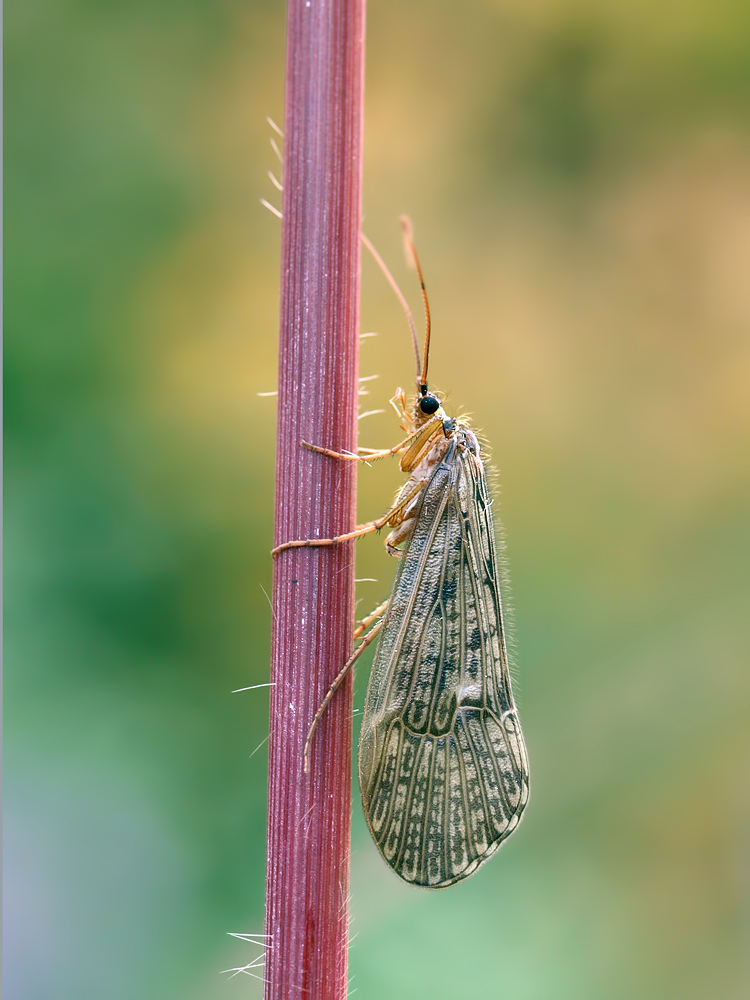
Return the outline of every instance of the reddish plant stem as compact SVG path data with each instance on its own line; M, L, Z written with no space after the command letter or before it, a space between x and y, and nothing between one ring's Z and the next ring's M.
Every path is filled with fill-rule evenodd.
M293 539L334 536L352 529L356 513L356 466L303 449L302 440L351 451L356 448L358 396L358 340L365 0L288 0L276 498L274 546ZM285 550L274 564L269 771L265 1000L342 1000L346 997L351 793L352 696L350 677L336 694L314 737L309 775L303 771L303 748L309 725L332 679L351 651L354 606L354 542L335 547Z

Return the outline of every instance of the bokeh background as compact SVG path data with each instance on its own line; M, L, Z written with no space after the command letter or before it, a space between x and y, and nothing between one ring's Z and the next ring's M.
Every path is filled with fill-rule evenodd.
M354 806L351 981L361 998L693 999L750 997L749 547L750 415L750 11L742 1L382 0L368 11L364 225L419 308L399 243L398 213L412 214L435 315L432 381L486 433L499 473L515 614L516 685L532 766L532 799L521 829L478 877L438 895L408 889L386 871ZM261 996L258 980L219 975L258 953L226 932L262 932L267 691L229 692L267 680L275 411L275 389L279 224L258 199L279 200L265 173L277 168L265 115L283 119L284 4L254 0L26 0L6 10L6 393L7 431L6 996L11 1000L224 1000ZM380 273L364 260L362 322L362 375L377 375L361 408L378 410L413 371L405 323ZM372 539L360 542L359 598L368 609L387 594L394 566ZM383 464L360 472L360 516L382 512L400 477ZM362 420L362 444L393 443L397 429L388 412ZM361 704L367 665L356 679Z

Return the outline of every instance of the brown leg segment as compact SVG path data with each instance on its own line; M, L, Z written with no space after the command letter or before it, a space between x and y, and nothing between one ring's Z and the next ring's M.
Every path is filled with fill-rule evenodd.
M339 672L330 686L324 698L316 712L310 727L304 747L304 767L305 773L309 773L309 756L312 739L315 731L325 711L350 669L362 653L376 637L382 627L382 619L366 636Z
M381 518L356 527L353 531L327 539L314 539L296 540L284 543L272 549L271 553L273 558L286 549L293 548L327 547L357 538L382 528L396 515L406 507L413 498L427 483L421 482L416 485L415 489L411 491Z
M375 620L383 615L388 605L388 600L386 600L377 607L367 616L359 622L353 634L354 639L359 638L359 637Z
M394 455L405 449L412 441L416 432L413 432L406 438L390 449L375 449L359 448L358 451L364 454L344 453L318 446L305 441L301 442L302 446L317 453L347 461L360 461L367 462Z
M413 418L407 409L406 398L403 389L399 387L394 395L389 402L399 418L401 427L404 433L409 433L410 429L414 431L414 422Z

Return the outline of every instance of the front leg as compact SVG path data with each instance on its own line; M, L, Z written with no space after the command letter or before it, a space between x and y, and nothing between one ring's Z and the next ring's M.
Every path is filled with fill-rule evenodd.
M342 460L368 462L401 453L409 446L416 436L416 432L411 432L408 436L390 449L380 449L358 448L357 453L345 452L339 452L304 441L301 442L302 446L314 452Z
M401 428L405 434L414 431L414 420L407 407L406 397L403 389L399 387L394 395L389 402L399 418Z

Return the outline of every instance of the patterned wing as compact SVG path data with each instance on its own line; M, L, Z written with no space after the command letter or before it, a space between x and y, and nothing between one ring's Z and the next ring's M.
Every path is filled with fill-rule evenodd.
M401 558L368 687L359 748L359 778L365 814L375 841L388 864L408 883L435 888L451 885L473 873L517 826L528 797L528 763L512 694L503 626L496 547L490 501L482 462L458 437L428 482L409 547Z

